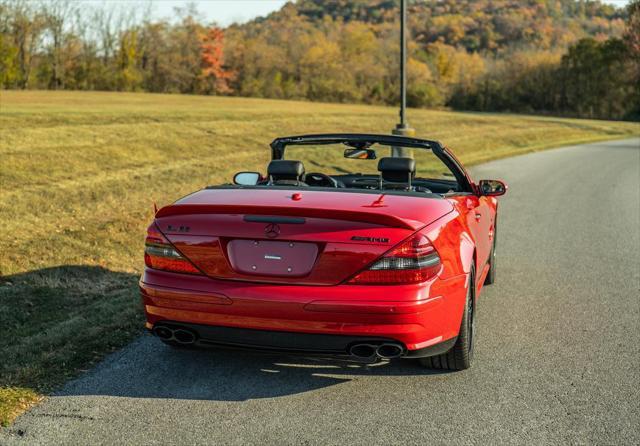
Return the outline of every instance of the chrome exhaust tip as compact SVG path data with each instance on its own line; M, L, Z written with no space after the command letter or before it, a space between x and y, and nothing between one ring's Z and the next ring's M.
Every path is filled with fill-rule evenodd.
M349 350L350 355L362 359L370 359L376 357L376 346L368 344L354 344Z
M376 350L376 355L381 358L386 359L392 359L400 357L404 353L404 349L401 345L393 343L386 343L379 346Z
M192 344L196 341L197 337L196 333L188 329L184 328L175 328L167 326L162 325L158 325L152 328L152 333L161 339L161 340L174 342L185 345Z
M192 344L195 342L196 338L195 334L189 330L181 329L177 329L173 331L173 337L175 341L181 344Z
M172 339L174 335L173 330L165 326L155 326L152 331L158 337L163 340L168 340Z

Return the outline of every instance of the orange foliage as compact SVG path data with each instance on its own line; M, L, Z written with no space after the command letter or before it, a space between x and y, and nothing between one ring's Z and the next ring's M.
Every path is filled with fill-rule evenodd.
M229 81L233 78L233 72L224 68L224 31L216 27L211 27L207 32L200 35L201 63L201 70L200 79L209 84L211 92L220 93L229 93L232 91L229 85Z

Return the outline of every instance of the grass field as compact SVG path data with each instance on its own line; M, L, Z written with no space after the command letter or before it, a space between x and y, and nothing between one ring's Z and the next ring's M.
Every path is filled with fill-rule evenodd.
M229 181L235 170L263 170L269 157L268 144L277 135L323 132L387 132L397 120L396 110L391 108L229 98L115 93L47 92L0 92L0 220L3 226L0 248L0 422L4 425L30 404L142 331L142 316L135 285L142 267L143 233L153 214L153 202L164 204L205 185ZM640 124L526 116L410 110L409 120L421 136L443 141L468 165L500 157L574 143L640 135Z

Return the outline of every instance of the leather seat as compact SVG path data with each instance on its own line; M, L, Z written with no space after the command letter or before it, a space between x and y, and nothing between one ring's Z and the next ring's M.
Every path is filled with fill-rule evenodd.
M387 183L393 183L410 189L416 170L416 163L414 159L402 157L384 157L379 160L378 165L378 170L381 174L381 180Z
M270 184L277 185L309 186L304 182L305 178L305 169L303 164L301 161L289 160L273 160L268 164L267 172Z

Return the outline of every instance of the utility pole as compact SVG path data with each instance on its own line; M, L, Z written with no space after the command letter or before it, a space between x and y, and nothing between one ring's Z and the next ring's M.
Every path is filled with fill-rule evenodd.
M408 123L406 117L406 91L407 77L406 73L407 45L407 39L406 20L407 22L406 0L400 0L400 114L399 112L400 121L392 131L392 134L403 136L415 136L415 129L411 128ZM399 157L404 157L411 156L411 150L404 148L392 147L392 156Z

